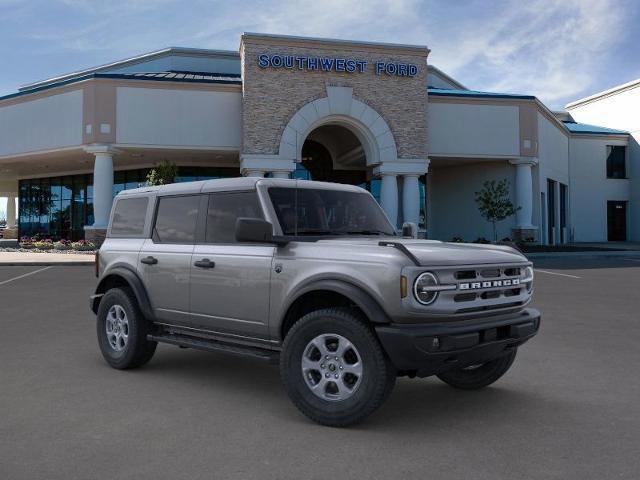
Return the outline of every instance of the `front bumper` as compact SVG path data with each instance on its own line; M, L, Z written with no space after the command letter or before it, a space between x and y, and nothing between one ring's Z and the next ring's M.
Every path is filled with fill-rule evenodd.
M406 325L396 324L380 325L375 328L379 339L394 366L401 373L414 373L421 378L446 371L482 363L497 357L524 343L538 332L540 324L540 312L530 307L519 312L491 317L447 324L436 324Z

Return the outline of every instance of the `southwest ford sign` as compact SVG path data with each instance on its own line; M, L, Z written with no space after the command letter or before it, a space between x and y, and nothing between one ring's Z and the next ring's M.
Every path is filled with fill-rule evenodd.
M356 59L349 59L334 57L314 57L271 54L262 54L258 56L258 67L263 68L284 69L310 71L339 72L343 73L358 74L364 73L369 68L372 68L376 75L383 75L407 77L412 77L418 74L418 67L414 64L379 61L373 62L373 66L369 67L368 61Z

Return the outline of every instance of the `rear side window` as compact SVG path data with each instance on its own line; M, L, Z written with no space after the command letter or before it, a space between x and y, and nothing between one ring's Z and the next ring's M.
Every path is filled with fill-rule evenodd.
M235 243L235 227L237 218L241 217L256 218L263 218L263 216L257 196L257 192L235 192L231 193L217 193L209 195L206 230L206 243Z
M157 211L156 220L153 232L153 240L157 243L174 243L187 244L195 242L197 218L200 199L200 195L190 195L188 196L160 197Z
M118 200L115 205L110 234L116 236L142 236L144 229L148 201L148 197L139 197L137 198L127 198Z

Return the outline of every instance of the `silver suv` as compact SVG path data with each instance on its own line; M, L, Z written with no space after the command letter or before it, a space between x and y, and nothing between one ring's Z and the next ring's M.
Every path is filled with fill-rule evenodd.
M380 406L391 393L397 376L422 377L434 375L457 389L479 389L496 381L511 367L518 347L538 332L540 312L526 307L532 296L533 268L526 258L511 247L444 243L398 236L371 194L358 187L318 182L260 178L235 178L150 187L120 192L115 199L106 239L95 260L99 283L89 305L97 317L97 336L103 356L112 367L119 369L139 367L151 359L159 342L185 347L243 355L279 364L283 384L293 403L309 418L324 425L345 426L360 421Z

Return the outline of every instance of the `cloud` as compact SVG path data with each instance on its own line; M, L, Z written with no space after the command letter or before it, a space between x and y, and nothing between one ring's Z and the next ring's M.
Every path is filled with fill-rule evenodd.
M611 85L629 80L622 71L612 73L610 56L620 44L628 39L639 4L631 0L466 0L366 0L262 0L233 2L217 0L112 0L108 2L89 0L54 0L46 2L20 3L23 10L29 5L28 20L7 41L21 44L23 55L65 55L65 61L59 63L55 72L42 72L38 77L61 73L172 45L237 50L242 31L340 38L428 45L432 51L429 61L470 87L476 89L534 94L555 109L564 102L595 91L606 77ZM18 5L17 0L0 0L0 5ZM625 66L627 73L633 68Z
M609 0L566 0L559 2L548 0L530 0L501 6L500 14L493 19L482 22L470 22L462 29L464 33L452 39L449 46L444 46L441 51L434 45L435 58L443 69L460 76L462 81L474 88L509 92L532 93L556 108L567 100L592 91L608 52L612 51L624 38L623 32L628 21L628 9L621 7L620 3Z

